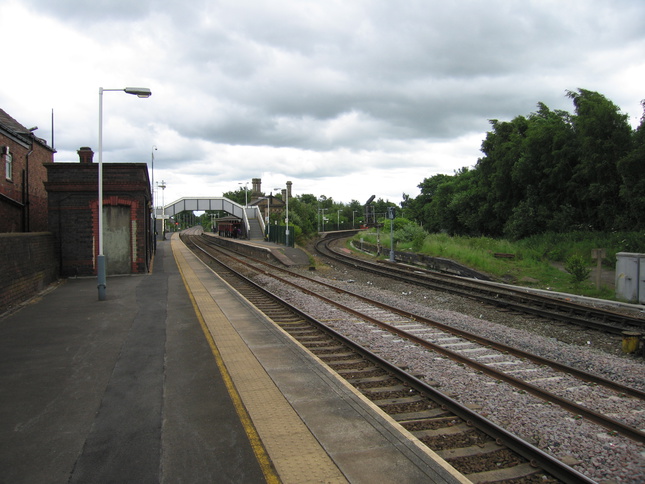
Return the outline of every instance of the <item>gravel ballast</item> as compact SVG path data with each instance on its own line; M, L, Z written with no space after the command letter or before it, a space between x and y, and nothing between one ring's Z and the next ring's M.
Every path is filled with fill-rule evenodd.
M451 397L478 410L484 416L568 464L597 482L644 483L645 469L645 450L643 446L503 383L490 379L482 384L483 375L366 323L357 323L355 318L343 317L339 310L319 303L292 288L279 285L265 276L257 276L257 280L313 316L383 357L423 378ZM328 283L438 321L444 324L482 336L645 391L645 366L643 358L621 354L620 338L510 312L504 312L460 297L392 282L357 270L325 267L313 274ZM615 418L645 430L645 405L639 400L575 381L570 382L546 373L534 377L554 380L546 383L567 392L567 398L587 405L599 411L616 413ZM306 276L313 277L307 270Z

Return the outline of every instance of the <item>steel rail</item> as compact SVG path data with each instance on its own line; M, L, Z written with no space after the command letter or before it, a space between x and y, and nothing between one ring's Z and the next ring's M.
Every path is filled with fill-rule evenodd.
M359 270L370 272L385 277L391 277L394 272L398 278L407 282L440 291L446 291L448 286L450 291L464 297L479 300L492 305L505 307L522 312L546 318L555 319L596 329L601 331L619 334L628 329L645 329L645 320L631 317L605 310L574 303L510 288L501 288L489 283L445 274L426 272L422 275L396 267L389 262L386 269L380 264L362 260L333 250L327 246L331 242L347 235L323 239L316 244L316 248L321 254ZM623 325L619 327L605 322ZM321 246L325 248L327 253L320 249Z
M240 281L273 300L282 304L303 319L332 336L353 349L371 361L410 384L415 389L426 395L437 404L450 411L470 425L496 440L499 445L504 445L529 461L533 467L539 468L566 484L597 484L591 479L538 448L515 435L434 388L346 337L269 291L220 260L216 261ZM209 257L213 257L202 248L196 245L196 248ZM239 258L232 258L239 263Z
M567 399L512 376L425 340L398 328L315 292L265 270L261 270L236 257L228 256L237 262L253 269L325 302L359 318L370 322L391 332L429 349L445 355L454 360L467 365L492 377L506 382L543 400L549 401L574 414L585 418L612 431L617 432L637 442L645 444L645 433L628 425L587 408ZM257 261L271 267L272 272L276 270L286 272L291 276L301 278L322 285L330 287L335 291L357 297L355 294L285 270L272 265ZM416 314L409 316L404 312L397 310L397 314L404 315L410 319L418 321ZM358 295L359 299L374 304L370 299ZM386 306L379 303L380 307Z
M387 323L340 303L278 276L265 272L265 274L302 291L361 319L372 323L388 331L426 348L446 356L455 361L465 364L494 378L508 383L537 397L555 404L572 413L583 417L610 430L615 431L637 442L645 444L645 433L614 419L589 409L574 402L493 368L423 339Z
M554 369L574 376L581 379L645 401L645 392L635 388L620 384L597 375L562 364L556 361L533 354L517 348L512 347L442 323L414 313L409 312L338 287L271 264L261 260L248 257L246 258L271 269L271 271L278 271L326 287L339 293L344 293L370 304L412 320L426 324L484 346L488 346L497 350L514 356L532 361L537 364L549 366ZM233 259L242 264L249 265L244 260L228 255ZM285 280L284 282L293 285L293 283ZM265 271L267 275L271 274ZM209 243L208 239L204 240Z

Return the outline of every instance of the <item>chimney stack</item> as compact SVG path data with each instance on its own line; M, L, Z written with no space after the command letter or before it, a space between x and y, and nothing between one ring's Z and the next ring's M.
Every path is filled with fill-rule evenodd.
M253 178L252 181L251 202L252 203L256 202L262 194L261 191L261 179L259 178Z
M80 162L82 164L91 164L93 161L93 157L94 153L91 149L90 147L82 147L76 152L79 156Z

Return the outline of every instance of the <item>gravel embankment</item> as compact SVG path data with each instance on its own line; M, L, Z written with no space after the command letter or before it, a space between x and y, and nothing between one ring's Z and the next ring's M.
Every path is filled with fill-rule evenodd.
M280 294L288 300L300 299L300 305L319 319L328 319L331 326L399 365L419 374L455 399L473 406L489 419L569 464L580 472L599 482L642 483L645 475L645 448L626 438L614 435L604 429L505 384L490 380L482 385L482 377L468 368L451 362L445 358L389 336L365 323L357 324L339 319L337 310L331 310L288 288L279 288ZM621 354L620 338L576 329L570 326L498 310L458 297L380 279L362 272L325 267L314 274L341 287L467 331L612 379L645 390L645 361L641 358ZM611 395L586 385L571 388L571 399L592 403L602 409L615 411L629 423L645 430L645 405L626 397ZM265 279L264 283L278 289L275 284ZM626 418L624 412L632 412Z

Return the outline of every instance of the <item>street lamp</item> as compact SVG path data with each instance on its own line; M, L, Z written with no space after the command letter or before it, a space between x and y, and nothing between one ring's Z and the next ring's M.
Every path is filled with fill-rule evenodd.
M153 145L151 151L151 171L152 175L151 176L151 188L152 192L153 208L154 206L154 151L158 151L156 145Z
M342 210L338 209L340 210L337 210L337 230L340 230L340 214Z
M289 183L291 182L287 182L286 199L286 216L285 221L286 225L285 240L285 246L289 247L289 237L290 233L289 226L289 195L290 197Z
M281 188L274 188L274 190L279 191L283 191L284 195L284 201L286 205L285 210L285 226L286 224L285 233L285 246L289 246L289 233L290 235L289 226L289 188L288 185L286 190L281 190Z
M352 229L356 228L355 227L355 213L357 213L357 211L353 211L352 214Z
M154 192L155 194L154 177L154 151L158 150L154 144L151 150L151 184L152 218L153 227L152 230L153 244L154 250L156 253L156 214L155 199Z
M325 232L325 211L329 209L327 208L323 208L321 209L322 215L322 231Z
M244 185L245 194L245 209L248 205L248 182L247 182L244 184L242 182L238 182L239 185Z
M99 156L98 181L98 227L99 253L97 257L97 271L98 293L99 300L102 301L106 299L106 268L105 257L103 251L103 177L102 154L102 140L103 96L103 91L122 91L128 94L136 95L141 98L147 98L151 96L151 91L147 88L128 87L121 89L106 89L99 87L99 126L98 130Z
M270 217L271 213L271 207L272 191L271 191L267 201L268 202L267 219L267 241L270 242L270 227L271 221Z
M165 240L165 191L166 185L163 179L160 185L158 183L158 187L162 189L162 240Z

